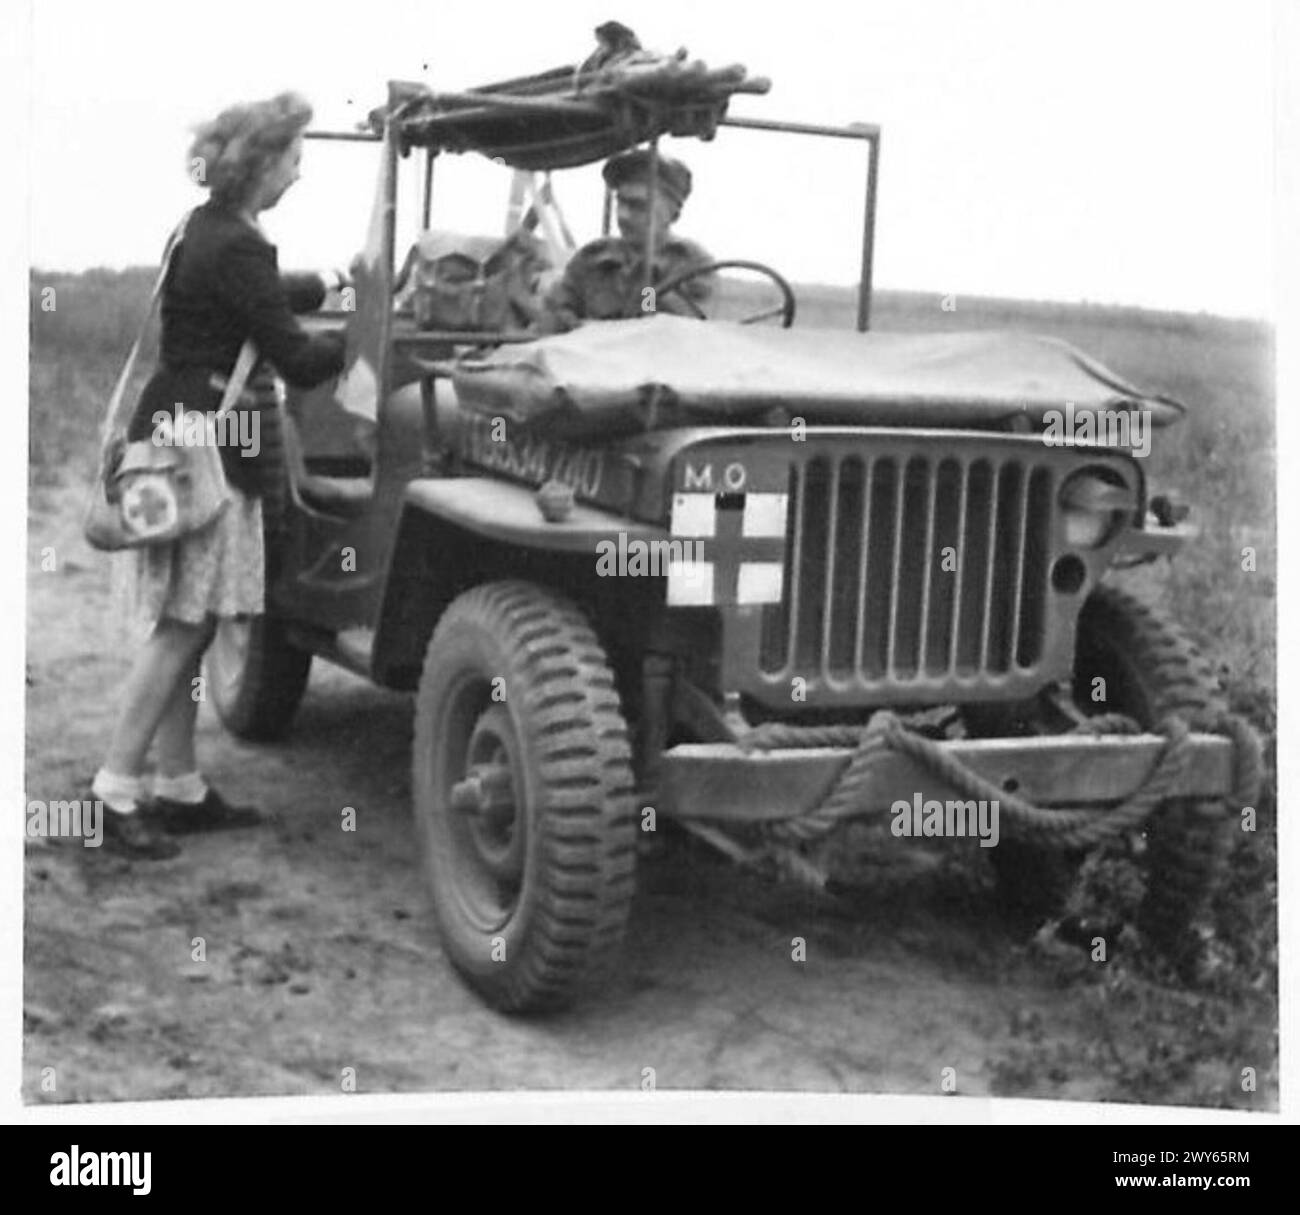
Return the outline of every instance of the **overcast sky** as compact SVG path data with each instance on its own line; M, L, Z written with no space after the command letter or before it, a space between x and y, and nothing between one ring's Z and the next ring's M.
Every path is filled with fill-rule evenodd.
M573 62L589 53L594 25L613 16L631 25L655 49L686 48L711 63L741 62L774 82L767 97L738 97L733 113L838 123L869 121L883 125L876 277L878 286L1070 300L1084 299L1255 315L1269 315L1273 115L1271 6L1262 0L1093 0L1078 4L933 0L722 4L687 0L631 5L619 0L465 3L401 0L333 5L234 0L200 8L161 0L42 0L33 9L31 261L48 269L155 262L168 228L199 196L184 175L188 128L232 101L297 87L314 102L319 126L348 127L383 98L386 78L417 79L451 90ZM698 186L679 227L719 256L759 257L799 280L852 281L856 274L862 200L861 152L856 144L723 131L712 145L677 140L672 150L691 162ZM345 263L362 241L377 157L371 146L310 146L302 181L265 221L285 264ZM504 220L506 175L480 159L443 158L439 220L490 233ZM595 234L599 190L594 171L556 175L556 188L582 239Z

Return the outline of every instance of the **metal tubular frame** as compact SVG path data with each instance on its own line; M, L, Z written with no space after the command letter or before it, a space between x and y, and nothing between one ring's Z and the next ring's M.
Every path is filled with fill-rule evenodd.
M720 126L864 141L868 146L866 170L865 199L856 327L860 332L869 329L874 259L875 232L881 128L874 124L857 123L842 127L812 123L729 116L720 119ZM327 141L381 143L384 137L369 131L316 131L306 132L307 139ZM433 165L436 151L430 147L427 151L424 199L424 228L429 226L431 210ZM603 221L604 234L608 234L610 223L610 193L607 189ZM482 101L481 97L466 93L465 100ZM462 98L461 94L447 94L446 97Z
M868 144L864 216L857 318L857 330L864 333L870 325L870 304L873 282L874 249L881 128L877 124L856 123L844 128L822 124L751 118L724 117L719 125L748 129L812 135L834 138L862 140Z

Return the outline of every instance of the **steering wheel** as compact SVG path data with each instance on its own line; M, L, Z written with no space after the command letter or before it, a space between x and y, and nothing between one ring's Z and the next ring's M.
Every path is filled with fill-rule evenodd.
M677 291L682 299L699 319L708 319L704 311L691 297L680 290L683 285L696 278L725 268L739 268L752 270L768 276L777 286L783 297L781 305L741 318L739 324L750 324L776 316L780 316L783 329L792 326L796 310L796 302L793 290L787 280L775 270L761 262L741 259L730 259L691 266L686 270L668 278L655 287L656 296Z

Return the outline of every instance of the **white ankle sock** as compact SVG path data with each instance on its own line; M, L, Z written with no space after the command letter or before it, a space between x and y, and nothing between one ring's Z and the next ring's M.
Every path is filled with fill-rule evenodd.
M118 813L127 814L134 813L138 808L143 792L143 781L139 775L126 775L114 773L105 768L101 768L97 772L92 782L91 790L95 798L101 801L110 809Z
M153 791L155 796L175 801L196 805L204 800L208 792L208 787L201 774L197 771L169 777L159 773L154 776Z

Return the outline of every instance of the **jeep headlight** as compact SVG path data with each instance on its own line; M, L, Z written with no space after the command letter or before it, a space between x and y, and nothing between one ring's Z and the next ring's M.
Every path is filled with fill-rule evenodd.
M1136 508L1134 491L1111 470L1092 467L1076 471L1063 482L1058 497L1065 543L1071 547L1085 550L1099 548L1111 539Z

